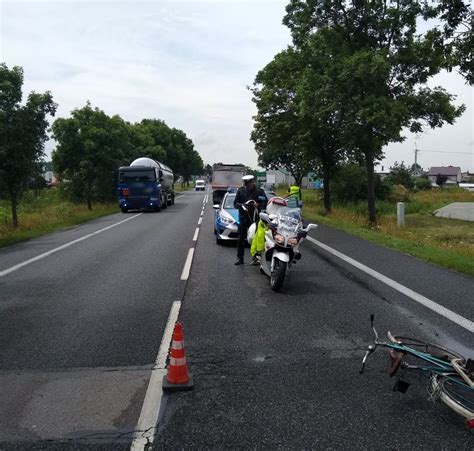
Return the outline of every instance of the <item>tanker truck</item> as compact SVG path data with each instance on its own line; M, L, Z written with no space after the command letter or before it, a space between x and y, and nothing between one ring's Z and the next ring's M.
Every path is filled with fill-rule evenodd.
M161 211L174 203L174 193L173 189L174 175L171 169L162 163L146 157L135 159L129 166L120 167L118 177L118 186L119 206L123 213L137 209L151 209L155 211Z

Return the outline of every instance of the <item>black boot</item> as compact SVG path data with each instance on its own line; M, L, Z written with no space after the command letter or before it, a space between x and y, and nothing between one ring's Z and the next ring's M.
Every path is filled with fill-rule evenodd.
M238 259L235 263L235 265L243 265L244 263L244 262L243 258L238 258Z

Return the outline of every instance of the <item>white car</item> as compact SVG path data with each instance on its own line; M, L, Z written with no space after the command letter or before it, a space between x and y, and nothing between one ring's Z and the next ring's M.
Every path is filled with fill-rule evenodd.
M204 180L196 180L195 185L195 190L198 191L205 191L206 183Z

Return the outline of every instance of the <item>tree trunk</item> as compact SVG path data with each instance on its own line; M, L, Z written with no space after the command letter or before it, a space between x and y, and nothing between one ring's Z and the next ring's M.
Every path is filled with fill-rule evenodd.
M368 180L368 191L367 195L369 220L371 226L376 226L376 215L375 192L375 181L374 166L374 162L370 154L366 154L365 157L366 161L366 165Z
M18 226L17 206L18 202L16 194L12 193L10 193L11 202L12 222L14 228L17 228Z
M91 187L89 186L87 186L87 195L86 193L87 199L87 204L88 210L92 210L92 201L91 196L92 198L91 191Z
M323 188L324 206L326 213L331 213L332 209L332 204L331 199L330 188L329 184L330 180L329 172L325 169L323 169L324 173L323 174Z

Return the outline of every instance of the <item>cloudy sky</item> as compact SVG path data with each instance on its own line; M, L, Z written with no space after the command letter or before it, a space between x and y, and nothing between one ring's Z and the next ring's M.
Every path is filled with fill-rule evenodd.
M289 32L281 23L287 1L283 0L133 1L110 0L82 1L65 0L53 1L0 0L0 60L9 66L22 65L25 72L25 90L52 91L59 108L58 116L68 116L72 109L83 106L87 101L111 114L118 114L128 121L138 121L144 118L159 118L187 133L206 163L223 162L242 162L252 166L257 166L257 157L249 138L255 109L246 86L251 85L257 71L272 59L273 55L290 44ZM418 136L419 163L426 168L433 165L460 165L462 169L474 171L473 140L473 104L472 89L466 86L460 77L453 73L440 75L434 82L458 95L458 103L466 103L467 111L455 125ZM395 161L413 162L415 137L409 135L405 143L388 146L383 164L388 167Z

